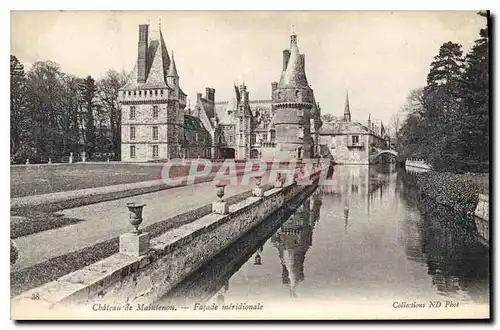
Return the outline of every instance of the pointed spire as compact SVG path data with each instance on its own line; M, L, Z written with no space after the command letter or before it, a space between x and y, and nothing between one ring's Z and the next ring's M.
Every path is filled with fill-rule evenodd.
M351 115L349 102L348 89L346 92L346 98L344 112L344 120L350 122L351 120Z
M178 77L178 75L175 62L173 50L171 53L172 58L171 63L171 64L168 70L167 77Z

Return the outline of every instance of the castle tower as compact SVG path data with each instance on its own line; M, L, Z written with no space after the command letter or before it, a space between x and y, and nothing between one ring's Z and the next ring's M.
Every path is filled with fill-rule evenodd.
M170 60L161 30L151 32L147 24L139 25L138 57L135 66L128 78L127 83L119 90L119 101L122 107L122 121L121 125L122 137L121 161L142 162L158 159L180 158L183 135L184 109L186 105L186 95L179 86L179 78L174 59Z
M238 104L238 109L236 114L236 120L237 148L236 159L240 160L244 160L250 158L251 138L252 120L252 116L249 104L249 92L247 91L247 87L244 83L239 86L239 90L240 100Z
M344 112L344 121L349 122L351 122L351 115L349 102L348 91L346 91L346 96Z
M308 84L305 72L305 55L300 53L298 48L296 35L292 34L290 38L290 49L283 52L283 71L277 87L273 92L273 102L275 110L274 121L276 133L277 151L275 156L293 159L308 158L312 156L314 143L311 137L310 123L311 113L314 103L314 98L313 91Z

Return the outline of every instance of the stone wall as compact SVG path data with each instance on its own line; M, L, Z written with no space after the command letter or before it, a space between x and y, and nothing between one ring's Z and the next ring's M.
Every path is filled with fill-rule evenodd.
M298 194L311 188L311 185L298 185L294 183L281 188L274 188L266 191L262 197L250 197L229 207L229 214L223 215L212 213L164 234L151 240L150 250L139 258L119 253L39 287L23 293L12 300L12 308L50 308L57 305L99 303L151 303L156 301L186 277L274 212L283 207ZM316 185L319 177L318 171L312 175ZM32 300L34 293L40 299Z

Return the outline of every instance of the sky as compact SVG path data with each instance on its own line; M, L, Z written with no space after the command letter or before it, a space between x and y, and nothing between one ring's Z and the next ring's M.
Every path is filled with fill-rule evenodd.
M110 69L131 71L137 58L138 24L150 23L150 30L158 29L159 21L167 48L174 53L181 86L193 105L196 101L196 93L205 91L205 87L216 88L216 102L230 99L233 83L246 83L251 99L270 99L272 81L279 81L282 65L282 51L290 46L290 35L293 30L297 34L299 50L306 55L306 75L324 114L328 113L340 117L343 113L346 91L348 90L353 119L366 120L368 116L389 123L391 116L401 108L410 90L424 86L430 63L444 42L451 41L460 43L466 53L479 35L479 30L486 25L486 20L472 11L205 11L12 11L11 16L11 53L28 67L34 62L50 60L58 63L63 71L83 77L90 75L97 79Z

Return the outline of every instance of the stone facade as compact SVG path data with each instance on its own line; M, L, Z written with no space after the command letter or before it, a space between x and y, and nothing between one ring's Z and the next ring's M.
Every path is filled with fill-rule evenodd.
M316 157L319 155L319 129L321 125L321 110L315 100L313 91L308 84L305 72L305 55L299 53L297 42L297 36L292 34L289 48L283 52L283 66L280 82L271 82L271 99L257 100L251 100L246 85L233 86L233 95L229 101L215 101L215 90L208 88L205 98L198 94L196 106L193 113L201 118L205 126L211 135L214 142L212 154L214 158L234 158L238 160L245 160L251 158L259 158L268 160L276 158L283 159L296 159Z
M305 55L299 53L296 34L291 35L290 48L283 52L283 66L280 81L271 83L271 98L266 100L250 100L249 93L245 84L233 87L233 97L228 101L215 103L215 89L207 87L205 97L198 93L194 109L186 109L186 95L179 86L179 79L173 55L169 56L161 31L149 34L149 25L139 25L138 60L130 75L127 84L120 89L120 102L122 106L122 161L145 161L164 160L174 158L201 158L246 160L252 158L274 159L297 159L315 157L319 155L319 130L321 123L319 106L315 100L313 91L308 84L305 72Z
M192 124L198 119L185 118L186 95L179 86L179 79L173 53L169 57L161 30L149 32L149 25L139 25L138 58L136 65L129 75L127 83L119 90L119 98L122 110L122 136L121 149L122 161L135 162L141 162L184 157L203 157L208 156L206 145L211 145L210 139L203 138L199 140L194 139L198 136L205 136L206 132L203 125Z
M388 138L382 123L375 123L369 117L366 122L358 121L351 121L351 114L348 97L347 95L343 119L328 123L324 123L319 131L320 141L319 139L321 157L330 158L337 164L369 164L371 161L370 156L376 153L378 149L386 149Z

